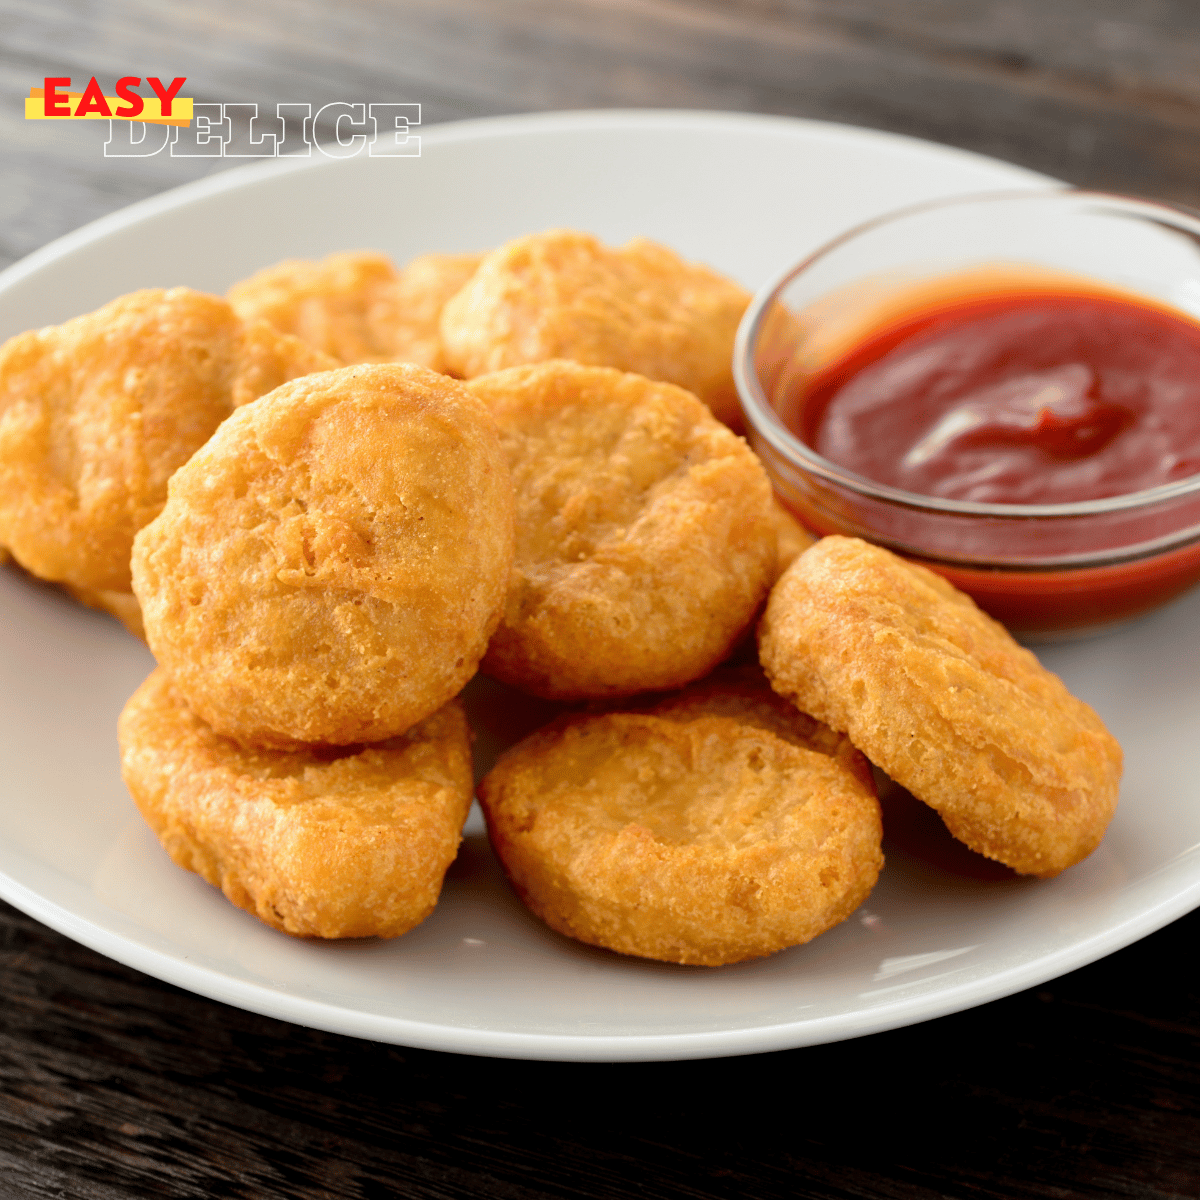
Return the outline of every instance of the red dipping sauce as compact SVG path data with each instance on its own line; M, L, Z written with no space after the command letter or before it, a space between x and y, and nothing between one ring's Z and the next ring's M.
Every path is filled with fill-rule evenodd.
M835 298L835 304L794 315L779 307L767 315L755 346L755 369L770 409L819 459L809 468L753 427L749 433L785 504L816 534L847 533L883 544L942 573L1015 632L1056 638L1113 624L1153 609L1200 581L1200 491L1182 483L1200 476L1200 323L1163 304L1077 277L999 264L891 291L870 284ZM1173 484L1168 496L1133 496Z
M1138 492L1200 473L1200 325L1164 309L1105 294L1037 294L974 298L954 308L911 315L879 331L806 382L797 433L822 456L872 480L928 496L1003 504L1060 504Z

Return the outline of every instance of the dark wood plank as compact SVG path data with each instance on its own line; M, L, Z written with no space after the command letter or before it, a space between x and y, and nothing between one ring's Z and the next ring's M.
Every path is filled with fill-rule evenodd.
M422 1197L716 1197L1026 1197L1037 1200L1100 1196L1171 1200L1200 1194L1200 995L1191 965L1200 916L1195 913L1125 951L1031 992L928 1024L839 1044L747 1058L659 1064L581 1065L478 1059L383 1046L287 1025L195 997L105 960L6 907L0 909L0 1166L21 1195L105 1200L124 1195L369 1198L398 1194Z
M746 110L806 116L884 128L992 154L1083 184L1200 205L1196 147L1200 124L1200 9L1188 0L1074 2L903 0L748 0L736 5L713 0L413 0L385 7L365 1L278 0L249 7L226 0L165 11L152 0L116 0L103 6L6 0L0 8L0 143L5 147L0 260L11 261L60 233L144 195L230 165L230 160L103 159L101 127L24 123L19 98L46 75L184 74L198 100L274 103L282 97L302 97L315 104L357 98L422 102L426 123L503 112L602 106L661 106Z

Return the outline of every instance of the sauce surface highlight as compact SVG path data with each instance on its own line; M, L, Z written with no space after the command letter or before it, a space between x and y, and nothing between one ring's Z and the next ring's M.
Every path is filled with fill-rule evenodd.
M921 494L952 499L1015 504L1057 504L1131 493L1200 473L1200 324L1150 301L1082 290L964 297L903 315L873 330L847 352L811 373L789 405L795 431L824 457L873 480Z

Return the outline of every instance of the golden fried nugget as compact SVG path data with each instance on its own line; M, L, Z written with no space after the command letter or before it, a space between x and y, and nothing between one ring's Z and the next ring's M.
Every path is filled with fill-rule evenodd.
M869 775L807 742L802 729L777 714L759 719L771 706L737 700L725 705L711 699L673 701L661 711L563 718L510 749L478 788L494 847L520 897L549 926L576 939L624 953L674 962L714 966L764 955L811 940L851 914L870 892L882 867L880 810ZM767 727L779 722L785 737Z
M0 347L0 540L26 569L41 577L87 591L130 591L129 557L134 534L162 509L168 477L200 447L234 408L295 377L336 365L324 356L262 324L243 324L223 300L184 288L139 291L61 325L21 334Z
M250 319L242 321L237 372L231 387L232 404L237 408L253 401L287 382L304 375L336 369L339 364L337 360L307 345L292 335L282 333L263 320Z
M473 791L468 727L461 705L454 700L401 736L375 745L339 749L310 747L291 752L247 749L219 736L193 714L161 668L152 673L127 704L118 723L123 775L139 810L173 860L222 890L228 899L274 928L297 936L338 937L399 936L433 912L446 870L455 857Z
M659 701L652 710L655 715L668 719L686 721L702 716L726 717L760 728L802 748L819 752L837 760L873 792L876 783L869 762L847 737L805 713L773 690L760 664L754 663L731 667L723 667L704 679Z
M235 413L171 481L168 501L160 517L139 534L134 551L134 589L142 606L148 643L194 711L218 732L248 744L287 748L299 743L349 744L396 736L446 703L473 675L502 610L513 549L513 490L492 419L461 383L409 363L346 367L291 383Z
M396 270L387 256L370 252L354 252L332 255L321 261L287 260L260 271L228 289L227 300L243 319L261 318L280 331L292 335L343 363L386 361L393 356Z
M726 424L740 423L740 411L731 371L734 335L750 297L741 287L706 267L686 263L671 251L642 238L615 250L607 248L590 235L567 230L554 230L513 240L486 256L468 283L445 306L440 323L447 365L451 372L467 379L505 368L559 358L629 371L690 389Z
M815 543L816 539L807 531L784 505L775 496L772 507L772 515L777 537L777 552L775 574L776 580L793 563L798 556Z
M687 391L632 374L559 360L478 377L467 385L496 418L517 496L517 550L503 618L482 668L497 678L550 700L616 696L682 686L708 672L727 655L767 593L776 561L770 486L758 458Z
M399 360L411 361L441 372L448 372L440 331L440 318L443 307L472 277L484 256L480 254L427 254L412 260L400 273L395 289L395 314L393 357Z
M445 370L438 324L442 307L476 271L481 254L420 256L398 274L386 255L368 252L335 254L321 261L288 260L265 269L231 287L227 295L232 306L243 318L256 317L345 363L408 361L440 371Z
M1116 807L1122 752L1097 715L969 598L933 572L854 538L826 537L799 558L773 589L759 632L760 654L773 687L803 710L843 732L892 779L937 810L952 833L972 849L1024 873L1048 877L1081 860L1099 843Z

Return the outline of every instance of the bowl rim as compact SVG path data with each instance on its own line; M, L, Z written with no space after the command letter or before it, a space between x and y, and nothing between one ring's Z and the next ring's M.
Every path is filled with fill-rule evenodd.
M760 382L753 358L766 316L785 288L804 270L858 236L907 217L944 208L1004 201L1044 201L1055 198L1093 199L1123 207L1129 215L1139 215L1187 235L1200 244L1200 212L1182 205L1061 184L1035 189L998 190L926 201L895 209L848 228L769 281L752 297L734 337L733 375L747 430L767 441L789 464L848 490L904 508L951 515L1026 520L1068 519L1145 508L1200 492L1200 473L1152 488L1099 499L1050 504L1019 504L961 500L925 495L874 481L824 458L788 429L768 400Z

